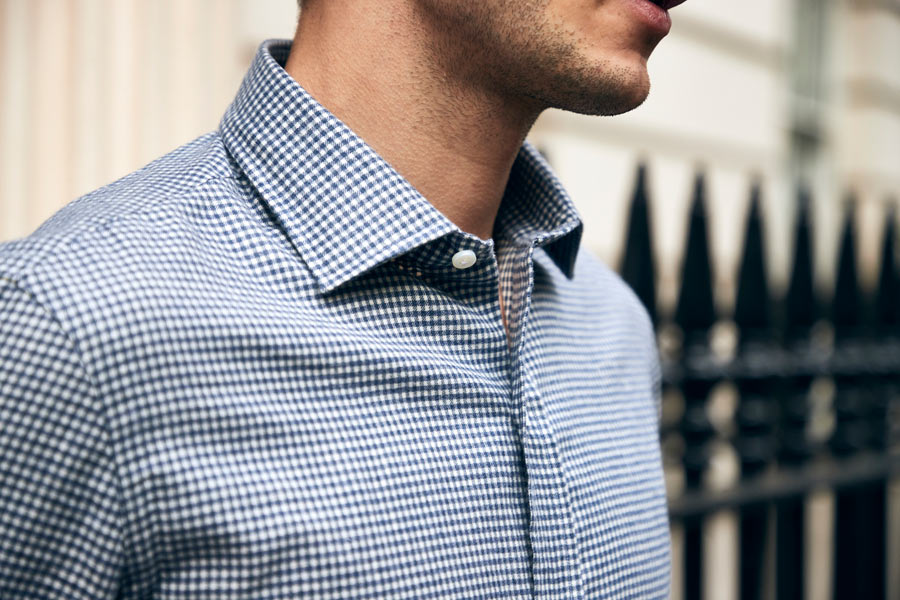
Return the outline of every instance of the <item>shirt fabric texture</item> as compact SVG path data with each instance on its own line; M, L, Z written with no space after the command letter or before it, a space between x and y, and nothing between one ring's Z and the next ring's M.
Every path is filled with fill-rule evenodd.
M659 370L651 325L641 304L622 281L580 246L582 224L569 197L536 150L526 142L516 159L490 241L460 231L350 129L309 95L282 68L291 45L286 40L264 42L220 127L124 178L71 203L26 238L0 245L0 598L104 599L350 598L644 599L668 596L669 533L658 440ZM476 253L474 266L457 270L450 259L462 249ZM511 334L503 330L498 286Z

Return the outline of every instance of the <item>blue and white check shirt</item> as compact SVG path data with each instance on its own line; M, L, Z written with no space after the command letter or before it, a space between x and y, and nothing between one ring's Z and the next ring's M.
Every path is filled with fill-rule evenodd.
M515 162L492 240L482 240L457 228L345 125L309 96L283 69L289 42L265 42L219 128L97 192L70 203L29 237L0 245L0 598L112 599L664 598L669 580L668 524L657 435L659 376L651 327L641 305L620 279L579 247L582 225L570 200L541 157L526 143ZM475 266L457 270L451 258L462 249L475 252ZM497 288L501 287L512 344L504 331Z

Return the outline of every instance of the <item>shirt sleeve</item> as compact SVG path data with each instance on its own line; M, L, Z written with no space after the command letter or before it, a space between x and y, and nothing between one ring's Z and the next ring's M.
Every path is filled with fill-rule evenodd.
M122 555L118 483L105 417L75 346L58 321L14 280L0 276L0 598L81 599L115 598Z
M655 405L658 426L662 426L662 375L659 351L652 333L651 334L651 373L653 384L653 394Z
M662 423L662 387L663 389L661 358L655 328L646 309L635 296L635 300L643 333L643 339L646 346L647 357L651 381L651 389L658 426Z

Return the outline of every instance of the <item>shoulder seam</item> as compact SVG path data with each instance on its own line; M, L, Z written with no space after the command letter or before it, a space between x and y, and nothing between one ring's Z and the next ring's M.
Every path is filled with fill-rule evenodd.
M60 236L50 244L42 245L38 253L32 254L33 258L40 258L55 250L64 249L73 243L81 240L86 236L97 232L116 222L122 221L130 217L139 217L145 214L153 205L149 205L123 215L112 215L92 223L71 236ZM232 173L211 176L195 183L184 189L182 193L189 193L204 185L217 180L238 180L238 178ZM169 192L161 197L166 200L174 197L173 193Z
M31 256L36 259L46 256L50 252L66 247L70 244L81 239L85 236L98 231L121 219L131 216L142 215L153 205L149 205L123 215L112 215L98 220L89 224L83 229L70 236L62 235L55 239L51 243L41 244L39 250ZM167 191L160 197L164 200L172 199L177 193L189 193L204 185L219 179L231 179L237 181L238 179L233 169L226 164L222 166L219 173L213 174L199 180L180 190ZM103 189L102 187L75 198L83 198ZM217 130L204 135L218 136ZM143 169L122 176L127 177L138 172ZM187 172L194 170L192 166ZM115 182L108 185L113 186Z
M118 458L112 448L112 430L109 423L108 409L99 391L98 379L85 361L81 346L76 338L64 325L61 320L52 309L45 303L23 282L13 276L6 274L0 273L0 281L8 282L30 298L38 308L46 314L57 326L62 335L67 339L76 353L79 364L87 377L89 382L91 396L96 400L107 437L107 449L115 469L117 494L118 498L118 516L120 533L123 545L123 551L126 556L130 553L126 549L128 543L125 534L124 524L126 521L122 471Z

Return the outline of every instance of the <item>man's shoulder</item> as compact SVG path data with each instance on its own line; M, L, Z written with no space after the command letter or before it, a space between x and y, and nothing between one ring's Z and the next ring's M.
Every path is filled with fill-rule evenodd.
M620 275L594 254L585 244L579 247L571 280L567 279L561 271L554 269L550 258L544 253L540 260L554 281L550 284L554 292L553 297L558 299L554 307L569 318L577 320L584 331L588 331L598 339L603 339L606 348L643 347L655 355L655 336L653 324L645 307L636 294Z
M217 203L226 210L230 199L241 198L240 186L227 153L218 135L211 133L195 139L114 182L69 202L28 236L0 244L0 277L14 281L51 305L69 299L73 302L87 290L96 290L142 276L142 272L154 259L174 250L176 239L192 236L203 222L203 210L213 210Z
M88 193L66 204L27 237L0 245L0 255L8 261L12 254L18 254L24 261L37 252L50 252L55 247L68 241L90 235L99 228L157 209L165 210L166 201L189 193L199 185L212 178L227 176L229 172L227 155L217 134L211 133L200 137L182 146L109 184Z
M64 250L73 244L88 243L93 239L106 236L115 229L126 229L136 221L152 221L173 211L207 182L233 176L228 157L218 135L211 132L188 143L111 183L88 193L66 204L28 236L0 244L0 269L17 274L29 271L56 258L65 259Z
M598 310L638 321L644 327L649 327L652 331L652 326L646 309L631 287L626 283L618 273L611 268L586 246L582 245L579 250L575 265L573 281L577 283L582 291L590 297L590 302Z

